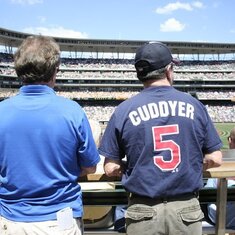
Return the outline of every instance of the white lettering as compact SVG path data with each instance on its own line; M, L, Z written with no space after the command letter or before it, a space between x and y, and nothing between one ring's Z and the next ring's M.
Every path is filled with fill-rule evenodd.
M159 112L158 107L156 103L150 103L149 105L148 103L149 112L152 119L159 117Z
M134 126L138 126L141 122L141 121L140 117L139 117L137 112L135 111L133 111L129 113L129 117L131 121Z
M185 103L183 102L178 102L178 116L186 117L185 116Z
M189 118L193 120L194 118L194 106L188 103L187 103L180 101L161 101L157 103L149 103L149 104L138 107L137 110L134 110L129 113L129 116L130 120L134 126L137 126L141 124L141 121L149 121L147 120L158 118L170 116L176 116Z
M187 103L186 108L186 117L189 118L194 119L194 106L190 104Z
M160 101L159 104L159 109L160 115L161 117L165 117L169 116L169 110L167 102L164 101Z
M146 105L145 105L141 107L138 107L137 110L138 110L141 120L146 121L148 121L150 118L150 116Z
M169 101L168 103L171 109L171 116L176 116L176 111L177 101Z

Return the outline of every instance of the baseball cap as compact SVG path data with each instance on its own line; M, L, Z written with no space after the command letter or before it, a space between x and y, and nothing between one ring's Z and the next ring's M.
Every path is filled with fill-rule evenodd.
M170 49L164 44L160 42L150 42L146 44L137 49L135 57L135 66L137 73L137 77L140 79L144 77L150 72L164 68L164 67L172 62L175 63L177 62L172 56Z

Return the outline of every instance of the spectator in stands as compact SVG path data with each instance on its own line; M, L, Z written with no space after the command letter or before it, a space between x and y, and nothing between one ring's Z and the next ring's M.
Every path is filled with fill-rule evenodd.
M229 149L235 149L235 127L231 129L233 130L230 131L230 134L228 138Z
M235 202L227 202L226 211L226 228L235 230ZM208 204L207 208L208 212L208 216L212 223L216 224L216 204L212 203L210 204ZM229 148L231 149L235 149L235 126L231 131L229 136L228 139ZM215 178L209 178L205 187L211 187L216 188L218 183L218 180ZM235 178L229 178L227 183L228 187L235 186Z
M182 234L198 235L202 233L202 222L203 216L197 196L198 192L203 186L202 172L204 159L206 168L220 166L222 159L221 149L222 143L205 107L195 98L172 87L174 74L173 70L174 62L169 48L161 43L148 43L138 49L135 58L135 66L139 80L143 83L144 89L137 95L121 103L114 112L103 135L99 150L101 155L105 156L104 170L108 176L122 176L122 182L125 189L130 193L128 206L126 214L127 235L150 235L165 234L169 235ZM123 166L122 161L126 156L126 165Z
M37 36L30 36L24 40L16 52L14 57L17 76L23 81L24 85L19 89L19 94L0 103L0 208L0 234L17 234L24 235L43 234L47 235L56 234L70 234L79 235L83 234L83 212L81 188L77 181L79 176L95 172L96 166L100 159L92 134L88 120L82 108L75 102L56 95L53 89L60 61L60 50L58 45L51 37Z

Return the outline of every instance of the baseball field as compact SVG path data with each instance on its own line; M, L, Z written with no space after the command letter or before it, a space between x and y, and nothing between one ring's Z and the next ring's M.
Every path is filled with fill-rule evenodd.
M229 135L230 131L234 126L235 128L235 123L215 123L216 128L219 133L219 134L224 145L223 144L223 149L228 149L228 143L227 139Z

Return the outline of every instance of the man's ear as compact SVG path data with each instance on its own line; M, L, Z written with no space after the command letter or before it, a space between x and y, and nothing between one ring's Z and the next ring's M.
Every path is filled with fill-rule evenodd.
M169 68L167 68L165 72L166 76L166 77L168 81L172 86L173 82L173 70L170 66Z

